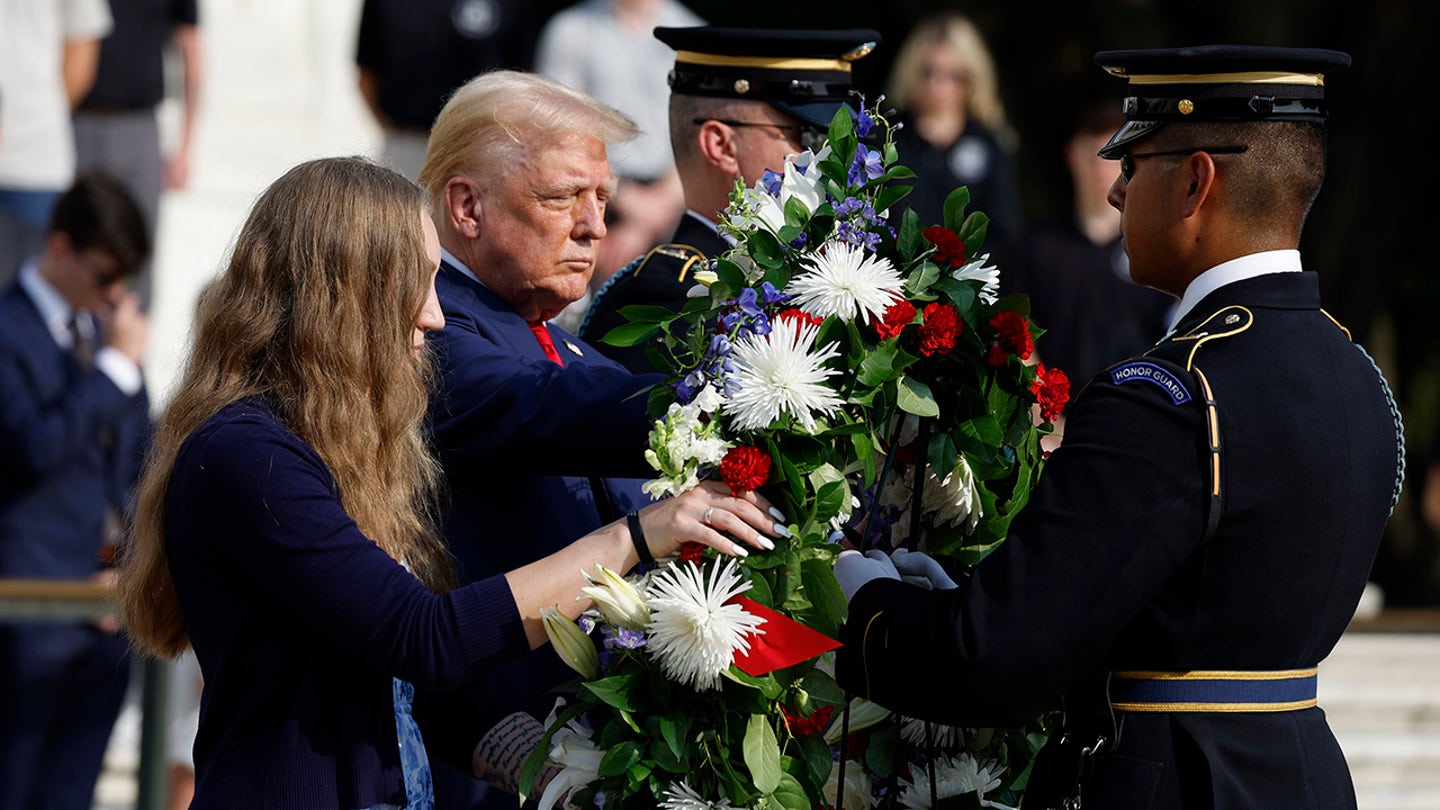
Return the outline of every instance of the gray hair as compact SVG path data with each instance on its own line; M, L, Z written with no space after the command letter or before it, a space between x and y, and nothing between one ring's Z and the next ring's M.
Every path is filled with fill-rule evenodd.
M487 184L497 181L523 159L527 145L538 137L588 134L609 145L633 140L639 133L638 125L626 115L585 94L538 74L502 70L482 73L455 90L433 123L419 185L429 193L435 205L443 205L445 185L455 176L468 173Z

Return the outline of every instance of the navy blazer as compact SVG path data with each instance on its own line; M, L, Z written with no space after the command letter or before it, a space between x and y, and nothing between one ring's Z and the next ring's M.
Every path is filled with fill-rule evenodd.
M1171 336L1144 356L1114 365L1095 377L1070 407L1063 446L1053 454L1030 503L1012 525L1008 540L956 590L926 591L889 579L865 584L851 602L836 674L846 688L909 715L967 726L1013 726L1060 702L1061 696L1110 671L1287 670L1313 667L1328 655L1353 615L1398 491L1403 452L1398 413L1376 366L1320 308L1318 278L1312 273L1278 273L1226 285L1204 298ZM1121 713L1118 745L1086 782L1085 808L1353 807L1355 800L1345 761L1319 707L1276 713ZM1212 499L1210 422L1205 401L1213 391L1220 444L1219 499ZM1037 766L1031 787L1050 777Z
M650 501L639 489L640 478L655 476L644 457L650 427L644 392L660 375L634 375L570 333L552 325L548 327L564 367L547 360L528 324L500 297L448 262L442 264L435 284L447 326L430 337L440 371L430 413L434 444L446 472L447 490L443 533L461 568L460 581L471 581L517 568L553 552L620 515ZM500 694L507 677L520 697L538 696L566 675L548 648L512 670L521 674L496 677L488 688L491 695ZM628 480L607 478L592 488L591 476L634 476ZM595 489L603 490L611 504L596 503Z
M70 353L57 344L28 293L16 281L0 293L0 460L0 577L85 579L97 570L107 507L128 513L129 499L150 434L149 403L144 386L136 396L126 396L101 370L82 370Z

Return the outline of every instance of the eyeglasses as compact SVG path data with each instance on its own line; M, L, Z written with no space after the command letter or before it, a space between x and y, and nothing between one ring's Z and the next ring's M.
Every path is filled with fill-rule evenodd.
M699 125L711 120L732 127L765 127L788 132L792 131L797 133L795 137L802 149L817 153L823 146L828 136L828 131L812 126L803 124L797 125L791 125L768 122L747 122L734 120L697 117L691 120L693 124Z
M1141 153L1124 153L1120 158L1120 173L1127 183L1131 180L1135 170L1134 161L1139 159L1162 156L1186 156L1199 152L1204 152L1212 154L1236 154L1246 152L1249 146L1233 146L1199 147L1185 149L1157 151Z

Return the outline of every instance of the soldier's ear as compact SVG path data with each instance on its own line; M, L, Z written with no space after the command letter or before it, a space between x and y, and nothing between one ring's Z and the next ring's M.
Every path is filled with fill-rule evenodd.
M730 176L739 177L740 171L735 129L716 120L707 120L700 125L696 136L700 154L704 156L705 160L720 171Z
M483 203L483 196L477 183L469 178L463 177L452 177L447 183L444 190L444 213L450 225L460 236L470 239L478 238L481 230Z

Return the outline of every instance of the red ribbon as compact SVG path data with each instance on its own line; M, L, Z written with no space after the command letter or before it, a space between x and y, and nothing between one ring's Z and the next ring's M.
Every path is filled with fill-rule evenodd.
M756 677L805 661L842 646L839 641L832 639L757 602L742 596L735 596L727 602L738 605L764 621L761 627L764 633L748 636L749 651L737 650L731 662L747 674Z

